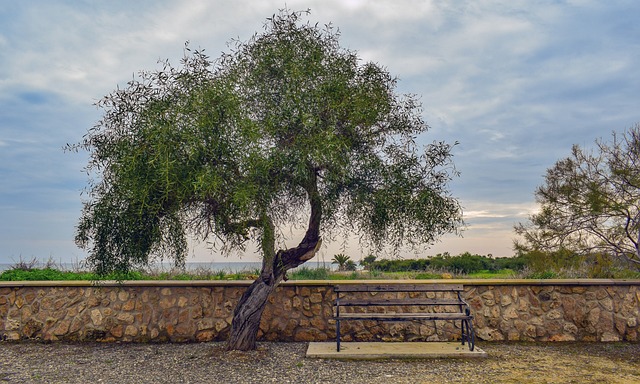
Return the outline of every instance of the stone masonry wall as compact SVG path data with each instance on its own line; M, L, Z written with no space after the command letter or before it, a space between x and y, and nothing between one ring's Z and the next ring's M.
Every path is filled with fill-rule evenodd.
M27 339L80 341L175 342L223 340L227 338L234 307L249 282L172 282L156 282L104 283L99 287L83 282L40 282L0 283L0 339L9 340ZM638 341L640 324L640 281L589 280L531 281L504 280L500 281L450 280L437 282L463 283L465 287L464 297L471 305L477 337L482 340L568 341ZM270 299L262 318L259 336L262 341L326 341L335 339L335 322L332 318L333 292L331 282L289 282L281 285ZM383 323L371 321L348 321L342 325L343 340L367 341L372 340L444 341L459 338L459 324L445 321L423 322ZM352 282L348 284L368 283L372 281ZM376 283L394 284L394 280ZM434 281L411 282L428 284Z

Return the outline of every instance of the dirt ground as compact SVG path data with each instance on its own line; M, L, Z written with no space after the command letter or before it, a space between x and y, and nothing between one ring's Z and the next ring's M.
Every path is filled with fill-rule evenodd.
M478 343L488 354L488 358L468 359L342 361L305 358L307 343L261 343L257 352L225 352L221 343L177 344L128 344L72 343L0 342L0 383L244 383L360 383L364 384L423 383L640 383L640 343Z

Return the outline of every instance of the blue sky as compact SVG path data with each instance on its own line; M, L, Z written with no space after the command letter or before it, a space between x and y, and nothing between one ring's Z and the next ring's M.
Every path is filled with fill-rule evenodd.
M463 238L448 236L422 254L471 252L499 256L512 256L513 227L536 209L533 192L543 181L544 171L569 153L572 144L591 145L594 140L625 129L640 121L640 78L637 67L640 62L640 1L438 1L290 0L285 3L290 9L311 9L310 22L332 23L342 31L341 46L358 51L365 60L379 62L400 79L399 91L420 95L431 130L419 140L461 142L454 150L454 160L461 175L450 186L463 205L468 226ZM178 63L186 40L217 58L231 38L246 39L262 28L263 21L285 5L284 1L21 1L0 0L0 237L0 264L34 257L62 261L80 260L86 255L73 244L74 228L81 211L81 192L88 179L82 170L87 160L86 153L63 153L63 145L76 142L101 116L92 103L132 78L137 71L158 68L158 58ZM189 261L223 261L222 257L197 247ZM327 260L341 249L330 243L321 253ZM346 251L357 260L362 255L354 245ZM252 253L242 260L257 259Z

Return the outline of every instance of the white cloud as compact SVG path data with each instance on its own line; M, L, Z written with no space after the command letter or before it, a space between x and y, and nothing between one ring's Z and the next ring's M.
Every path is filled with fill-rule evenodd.
M454 151L456 165L463 175L451 184L454 195L461 197L469 227L464 238L448 237L435 247L449 252L467 251L508 255L513 224L524 219L535 207L532 195L546 168L568 152L572 143L590 144L596 138L630 126L639 119L637 90L640 85L634 66L640 61L640 30L635 16L639 11L637 3L570 2L507 0L442 1L398 0L392 2L351 0L291 0L285 4L291 10L311 9L310 22L332 23L342 31L341 45L358 51L364 59L380 63L400 78L399 91L419 94L425 108L425 116L432 129L423 140L461 141ZM193 0L182 2L142 0L125 4L117 2L74 2L13 2L0 17L0 150L3 184L50 191L50 184L63 176L73 181L83 165L79 157L61 161L60 140L78 140L98 115L89 104L127 81L139 70L156 68L158 59L168 58L177 66L186 40L205 49L214 58L227 49L225 42L236 37L244 40L262 29L263 21L285 5L284 1L217 1ZM17 207L30 205L30 195L19 201L2 201ZM68 192L71 200L79 198L74 186ZM76 205L70 205L74 217L78 214ZM31 160L21 161L26 154Z
M492 201L472 201L468 200L463 202L465 219L471 220L478 218L515 218L513 219L525 218L536 211L538 205L533 202L509 203L503 203Z

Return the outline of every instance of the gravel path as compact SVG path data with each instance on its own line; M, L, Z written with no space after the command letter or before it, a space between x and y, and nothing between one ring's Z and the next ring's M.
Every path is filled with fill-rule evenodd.
M0 342L0 383L239 383L356 383L371 384L412 383L640 383L640 344L622 343L605 344L601 343L483 343L479 346L488 353L489 358L468 360L458 359L351 361L305 359L307 343L262 343L257 351L245 353L235 352L223 352L223 343L177 344L160 344L40 343L26 342L18 343Z

